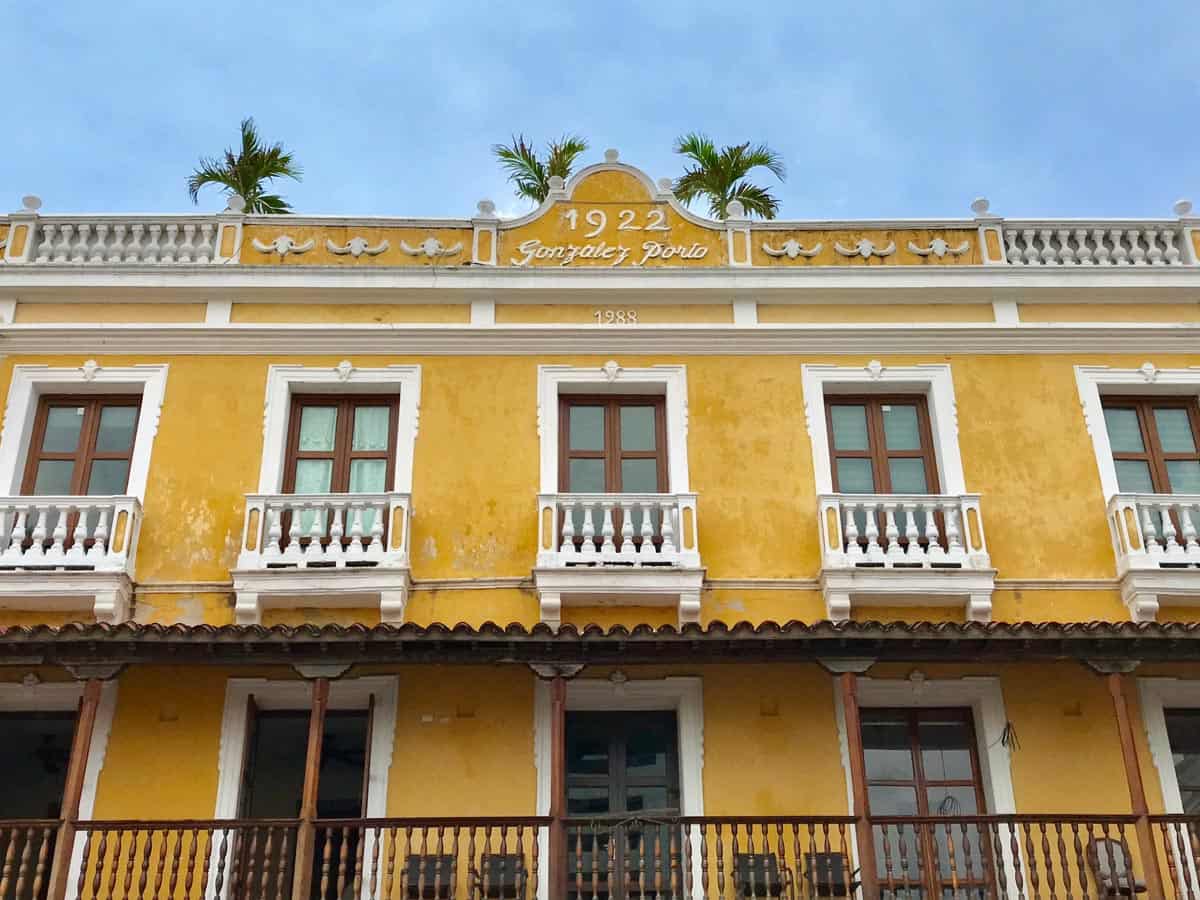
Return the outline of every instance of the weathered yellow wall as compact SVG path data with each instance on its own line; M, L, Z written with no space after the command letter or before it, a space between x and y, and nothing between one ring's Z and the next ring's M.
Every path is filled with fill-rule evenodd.
M40 303L21 302L15 307L14 322L19 324L44 323L167 323L177 322L196 323L205 321L206 303Z
M470 306L466 304L329 304L307 303L233 303L230 318L232 323L319 323L326 324L375 323L465 323L470 321Z
M496 324L530 323L541 324L553 323L597 325L596 312L628 315L631 311L637 315L637 324L686 323L708 323L727 324L733 321L732 305L726 304L693 304L675 305L598 303L592 304L547 304L543 305L523 304L496 304L495 313ZM624 326L605 321L602 327L610 329Z
M1133 304L1039 303L1018 303L1018 313L1021 321L1033 323L1056 322L1200 322L1200 302L1189 303Z
M988 304L758 304L758 319L760 323L869 323L920 322L925 323L948 322L994 322L993 307Z

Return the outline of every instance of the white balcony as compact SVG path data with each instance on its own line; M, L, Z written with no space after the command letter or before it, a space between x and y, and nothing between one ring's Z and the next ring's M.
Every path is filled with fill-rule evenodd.
M1200 606L1200 495L1142 494L1116 494L1108 504L1108 516L1123 599L1135 621L1153 621L1161 604Z
M100 621L119 622L129 618L132 595L133 566L143 511L137 498L126 496L19 496L0 498L0 602L0 608L29 610L86 611Z
M678 607L680 622L697 621L703 575L698 546L697 499L695 494L609 494L557 493L538 495L539 549L534 576L539 596L542 620L556 626L561 623L561 608L564 603L585 606L625 605L630 606L669 605Z
M822 553L821 583L830 620L848 619L851 606L964 606L968 620L988 621L991 617L991 599L995 578L986 546L978 495L909 495L831 494L818 497Z
M382 622L402 622L410 583L409 550L410 494L392 493L247 495L242 545L234 575L235 615L239 624L259 623L263 608L354 608L379 605Z

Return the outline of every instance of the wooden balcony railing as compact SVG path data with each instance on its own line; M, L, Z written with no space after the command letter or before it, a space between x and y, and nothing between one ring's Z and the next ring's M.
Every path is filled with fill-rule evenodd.
M48 885L54 844L59 825L58 820L0 821L0 898L18 900L40 898L44 896Z

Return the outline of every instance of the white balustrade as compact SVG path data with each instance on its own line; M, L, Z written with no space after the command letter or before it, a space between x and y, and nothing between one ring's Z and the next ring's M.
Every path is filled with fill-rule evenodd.
M41 496L0 497L0 571L55 570L76 570L102 572L128 572L135 556L142 515L139 501L135 497Z
M979 504L979 495L906 495L830 494L819 497L821 536L824 568L955 568L990 569Z
M1113 497L1108 506L1109 522L1120 574L1136 569L1200 568L1200 495L1138 494L1118 494Z
M242 546L237 565L238 570L247 571L281 568L407 567L409 558L410 494L390 493L369 493L247 495Z
M699 567L696 494L632 494L564 493L539 495L539 567L588 566L666 566Z
M1068 266L1181 265L1186 262L1183 253L1183 236L1177 223L1164 222L1118 223L1066 223L1005 221L1002 227L1005 244L1005 258L1011 266Z
M141 217L39 217L34 235L34 244L28 259L34 264L133 265L210 264L217 256L218 222L215 217Z

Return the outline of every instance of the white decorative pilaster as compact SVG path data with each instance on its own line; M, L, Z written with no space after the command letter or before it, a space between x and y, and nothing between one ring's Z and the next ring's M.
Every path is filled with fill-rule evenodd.
M681 593L678 603L678 623L680 628L689 623L700 624L701 599L699 592Z
M380 619L383 624L399 625L404 623L405 619L407 603L407 589L380 591Z
M827 618L831 621L838 622L849 620L851 605L849 592L835 592L826 590L825 594Z
M1192 201L1181 199L1174 204L1173 210L1179 218L1182 247L1178 248L1182 253L1183 262L1188 265L1196 265L1200 262L1197 258L1193 235L1196 230L1200 225L1200 218L1192 217Z
M477 205L477 215L471 219L473 229L472 242L472 264L493 266L497 264L499 218L495 210L494 201L483 199Z
M93 609L96 621L112 624L118 624L129 620L131 614L132 596L131 585L127 582L110 591L98 591L95 596Z
M562 606L560 593L542 592L539 597L540 609L540 621L555 629L561 627L561 612Z
M261 620L261 609L258 593L239 591L236 596L234 611L236 625L250 625L259 624Z
M752 265L749 218L745 214L744 205L739 201L735 200L728 203L725 225L729 265L743 267Z
M1003 232L1003 218L989 214L990 204L986 197L978 197L971 204L971 208L974 213L982 261L984 265L1007 265ZM995 253L989 248L988 235L992 235L995 245Z
M243 240L243 230L246 202L241 196L233 195L228 199L227 206L218 216L218 221L212 254L213 263L239 263ZM222 253L224 247L229 253Z
M968 597L966 608L966 621L987 623L992 621L992 605L990 592L989 593L973 594Z
M38 211L42 205L41 199L35 195L27 195L22 198L22 209L9 214L9 229L3 247L3 262L10 264L24 264L30 261L36 240L39 215Z

